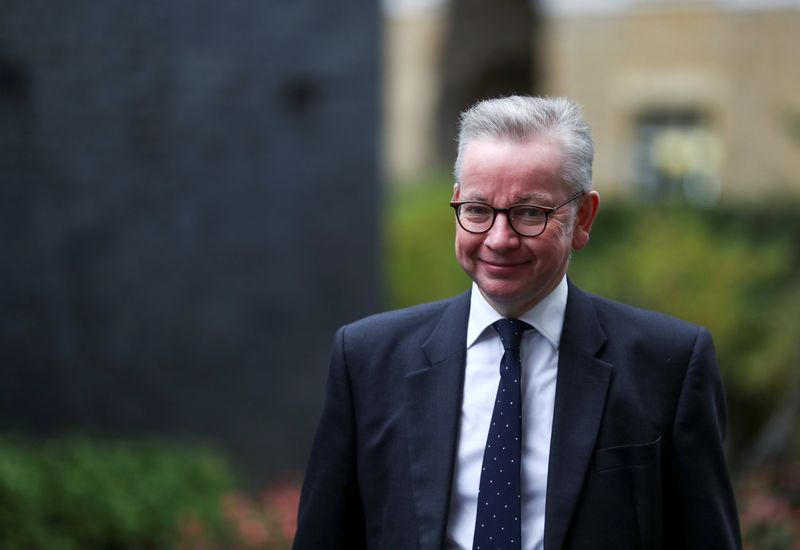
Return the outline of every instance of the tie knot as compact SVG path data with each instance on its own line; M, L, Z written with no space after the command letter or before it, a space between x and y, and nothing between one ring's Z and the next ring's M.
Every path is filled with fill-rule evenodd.
M501 339L505 351L518 351L520 347L523 331L533 328L530 325L517 319L501 319L492 324L494 328L498 333Z

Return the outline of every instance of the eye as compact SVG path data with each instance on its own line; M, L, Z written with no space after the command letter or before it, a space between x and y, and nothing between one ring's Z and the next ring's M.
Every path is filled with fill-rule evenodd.
M479 203L466 203L461 206L461 215L472 219L490 217L492 214L492 209L486 205Z
M539 224L543 222L546 216L544 211L539 208L532 206L520 205L522 206L517 206L512 209L512 216L515 221L524 224Z

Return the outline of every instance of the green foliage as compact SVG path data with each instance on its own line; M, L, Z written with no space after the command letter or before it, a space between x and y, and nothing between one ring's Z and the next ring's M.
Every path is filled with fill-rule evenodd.
M435 178L417 185L409 184L395 187L392 191L386 212L384 233L387 237L387 251L384 274L388 296L387 307L403 307L444 298L468 289L470 282L457 263L454 254L454 236L455 218L449 203L452 193L451 185Z
M737 448L742 448L760 427L800 361L797 344L800 333L800 301L798 241L800 229L791 210L758 212L727 207L712 211L698 211L676 206L621 204L605 208L598 220L590 246L576 255L569 272L574 281L587 290L625 302L670 314L708 327L714 336L721 370L728 392L733 442ZM772 218L772 224L763 223L765 218Z
M748 228L726 225L726 219L739 217L740 213L730 210L708 213L673 207L644 207L640 205L622 205L609 208L598 221L590 247L576 255L570 270L572 279L588 290L626 302L662 311L709 327L714 333L721 361L726 374L740 391L775 389L776 378L787 375L792 361L791 337L797 335L798 323L790 323L798 295L793 283L798 269L796 253L791 234L775 234L768 240L753 237L757 225Z
M794 536L789 524L780 524L776 525L765 523L751 527L744 536L744 542L748 548L755 550L792 550L794 547Z
M711 210L695 210L682 205L619 203L602 204L589 246L575 254L569 272L573 281L588 291L637 306L661 311L708 327L714 336L720 365L728 395L733 442L739 448L745 445L760 427L800 361L800 217L796 216L797 205L745 207L727 206ZM390 197L387 234L389 307L399 307L457 294L470 285L454 259L453 246L454 218L449 206L450 188L445 182L396 189Z
M65 550L89 548L150 549L174 548L178 539L180 522L191 518L215 529L220 537L224 536L219 507L220 496L232 487L232 477L224 462L210 452L161 444L131 443L99 443L81 438L68 438L33 444L0 438L0 540L4 549L48 549Z

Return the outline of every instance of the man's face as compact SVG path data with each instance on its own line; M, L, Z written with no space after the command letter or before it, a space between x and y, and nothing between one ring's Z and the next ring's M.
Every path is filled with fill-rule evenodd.
M577 215L572 205L565 206L550 215L545 231L537 237L523 237L513 231L505 214L498 214L492 228L484 234L469 233L456 224L455 246L457 259L464 270L476 283L485 298L499 312L507 317L517 317L535 305L558 285L566 271L571 251L585 246L598 203L597 193L591 192L576 201L578 208ZM461 175L454 199L458 201L481 201L502 209L521 204L556 206L573 196L572 190L561 179L561 148L557 143L544 139L534 139L526 142L479 140L470 142L463 154Z

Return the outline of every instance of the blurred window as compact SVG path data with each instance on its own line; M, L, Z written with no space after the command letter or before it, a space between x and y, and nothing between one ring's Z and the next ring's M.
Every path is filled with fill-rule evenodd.
M719 168L722 160L722 144L709 128L708 117L699 109L655 109L642 112L635 120L636 150L635 157L636 183L643 195L655 200L685 200L698 206L709 206L716 203L720 194Z

